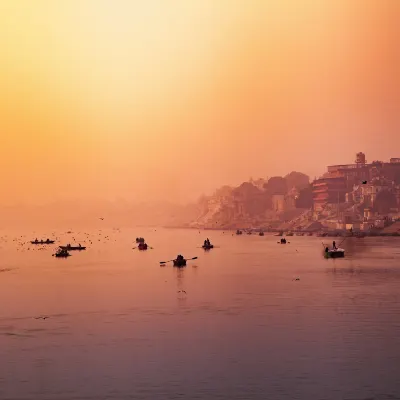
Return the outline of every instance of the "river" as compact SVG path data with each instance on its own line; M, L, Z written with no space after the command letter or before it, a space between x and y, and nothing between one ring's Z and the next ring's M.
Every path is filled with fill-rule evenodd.
M287 245L277 244L277 236L235 235L230 232L142 228L53 234L59 241L85 244L89 248L66 259L52 257L55 246L50 247L26 245L28 239L52 237L52 233L0 233L0 365L0 400L203 399L270 399L333 400L400 399L400 238L378 238L348 239L341 245L347 250L345 259L323 259L321 237L290 237ZM179 252L188 258L198 256L183 269L160 265L160 261L173 259ZM133 249L135 236L144 236L153 249L143 252ZM199 248L207 235L217 247L208 253Z

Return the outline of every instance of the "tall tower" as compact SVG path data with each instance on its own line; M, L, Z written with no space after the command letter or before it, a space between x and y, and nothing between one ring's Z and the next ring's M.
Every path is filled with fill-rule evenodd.
M362 152L360 152L356 154L356 158L355 163L359 166L364 166L366 163L366 158L364 153Z

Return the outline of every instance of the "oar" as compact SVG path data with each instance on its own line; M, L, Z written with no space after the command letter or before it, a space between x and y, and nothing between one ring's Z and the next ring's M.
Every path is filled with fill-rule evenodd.
M160 264L165 264L169 262L175 261L173 258L172 260L166 261L161 261Z

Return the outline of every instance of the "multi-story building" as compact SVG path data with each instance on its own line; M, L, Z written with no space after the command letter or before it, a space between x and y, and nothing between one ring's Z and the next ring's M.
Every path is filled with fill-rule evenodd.
M368 164L364 153L360 152L356 156L355 164L337 165L327 166L327 173L313 182L313 192L314 212L320 212L329 204L339 203L347 201L352 202L365 202L372 207L380 190L400 184L400 158L391 158L389 162L374 161ZM398 205L400 208L400 189L394 189L398 200Z
M346 182L344 176L332 176L328 175L319 179L318 179L313 182L313 195L314 211L319 212L323 210L328 204L337 204L345 201L346 189Z

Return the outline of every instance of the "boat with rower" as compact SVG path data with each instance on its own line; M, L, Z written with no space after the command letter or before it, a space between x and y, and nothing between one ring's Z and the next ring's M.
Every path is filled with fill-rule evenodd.
M86 250L86 247L79 244L78 246L73 246L69 244L65 245L67 246L60 246L59 245L60 249L70 251L77 251Z
M205 250L209 250L214 248L214 244L213 246L208 238L204 241L204 242L202 246L203 249Z
M55 241L54 240L50 240L48 239L44 241L45 240L40 240L40 241L37 239L33 240L35 241L30 241L31 244L36 245L50 244L54 244Z
M187 260L182 257L184 256L178 256L177 258L173 260L173 265L176 267L182 267L186 266Z
M69 254L67 250L60 248L54 255L55 257L60 258L66 258L68 257L72 255L70 254Z
M329 249L328 246L325 250L324 255L325 258L343 258L345 253L345 250L341 248L333 249Z
M148 249L148 245L145 243L139 243L138 245L138 249L142 251L146 250Z

